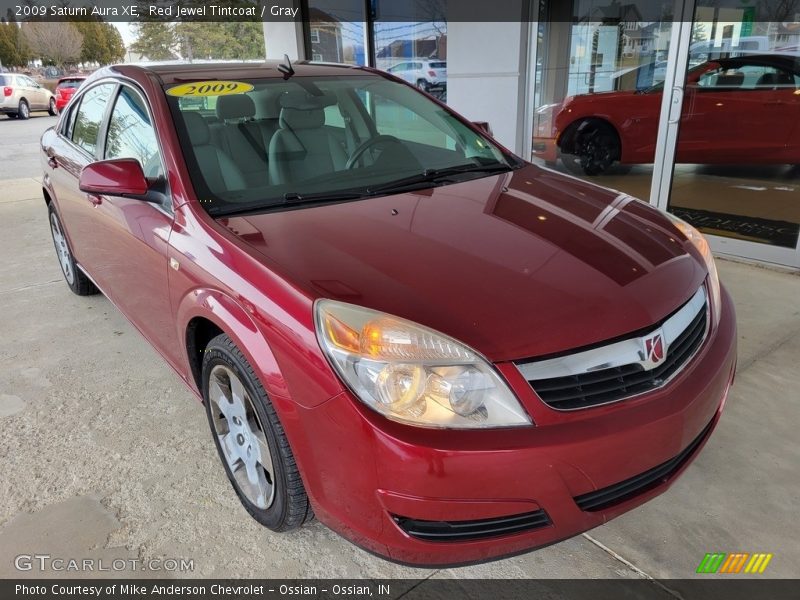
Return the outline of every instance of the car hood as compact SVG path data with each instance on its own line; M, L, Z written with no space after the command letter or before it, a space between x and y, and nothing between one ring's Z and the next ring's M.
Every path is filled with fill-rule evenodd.
M659 212L622 194L530 165L513 172L416 192L261 215L218 219L251 253L268 258L270 265L314 298L329 298L360 305L410 319L461 340L491 360L500 361L548 355L610 339L652 326L686 302L703 282L706 268L685 250L688 243Z

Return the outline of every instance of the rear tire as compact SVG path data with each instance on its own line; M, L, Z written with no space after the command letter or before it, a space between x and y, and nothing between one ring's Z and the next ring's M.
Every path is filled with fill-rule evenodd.
M30 111L28 103L24 99L19 102L17 115L20 120L27 120L30 116Z
M63 275L68 286L73 293L80 296L96 295L99 291L92 282L75 263L72 253L65 235L59 218L51 202L48 206L48 211L52 237Z
M421 79L417 81L417 87L421 90L425 92L429 92L430 91L430 87L429 83L425 80Z
M226 334L221 334L210 341L203 355L202 376L203 398L213 439L227 476L243 506L254 519L271 530L279 532L294 530L313 518L313 513L288 440L275 410L255 372L242 353Z

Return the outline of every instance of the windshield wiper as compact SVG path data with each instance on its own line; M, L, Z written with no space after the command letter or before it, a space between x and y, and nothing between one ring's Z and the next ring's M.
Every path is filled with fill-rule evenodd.
M292 192L284 194L284 198L265 204L250 204L233 208L224 208L210 212L214 218L260 213L265 213L279 209L285 209L287 205L295 206L352 200L370 196L371 194L364 191L347 191L343 192L303 194Z
M328 192L308 193L288 192L281 198L266 204L255 205L251 204L233 208L222 208L218 210L208 210L213 217L218 218L229 216L263 213L284 209L288 206L299 206L351 200L365 198L384 194L390 192L411 190L424 188L454 175L469 173L498 173L513 170L513 166L498 162L486 165L474 164L463 165L438 169L428 169L419 174L365 189L355 189L338 192Z
M511 171L513 167L504 163L496 163L484 165L476 164L462 165L437 169L427 169L421 173L408 177L384 184L367 188L368 192L373 195L386 192L418 187L424 184L437 182L448 178L454 175L470 173L497 173Z

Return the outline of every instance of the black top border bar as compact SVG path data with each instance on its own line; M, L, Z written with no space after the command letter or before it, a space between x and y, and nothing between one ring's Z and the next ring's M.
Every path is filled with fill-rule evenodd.
M320 22L335 23L375 21L391 22L529 22L537 20L538 0L321 0L317 2L304 0L24 0L0 0L0 17L5 21L32 21L71 22L91 19L112 22L139 22L154 21L177 22L206 21ZM621 24L632 22L670 22L674 19L671 13L672 2L654 2L650 0L635 0L625 3L609 1L607 7L596 3L589 13L568 21L576 23Z

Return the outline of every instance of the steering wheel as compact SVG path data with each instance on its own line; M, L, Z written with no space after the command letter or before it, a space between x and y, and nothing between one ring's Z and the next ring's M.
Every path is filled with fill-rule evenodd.
M388 135L379 135L367 140L357 147L347 161L345 168L348 170L353 168L366 151L377 145L392 143L397 144L403 144L400 140L394 136Z

